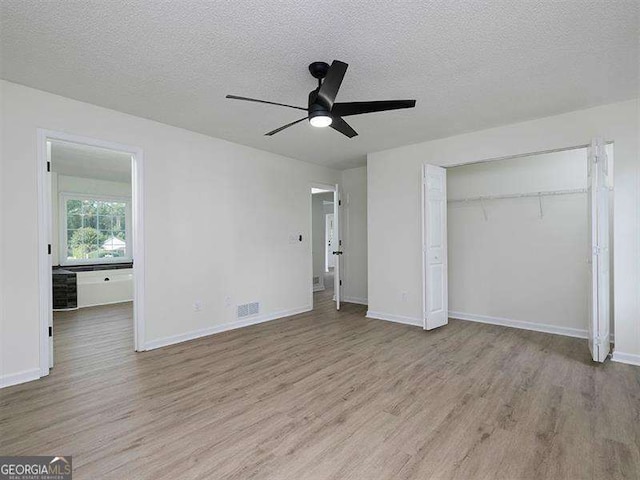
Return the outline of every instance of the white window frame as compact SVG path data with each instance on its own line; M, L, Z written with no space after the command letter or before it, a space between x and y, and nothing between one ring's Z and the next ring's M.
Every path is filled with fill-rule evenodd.
M71 192L60 192L59 197L59 262L61 266L99 264L127 263L132 261L132 238L131 233L132 223L131 218L132 210L130 197L94 194L87 194ZM123 257L119 257L95 259L68 259L67 254L68 250L67 227L67 200L95 200L100 201L125 203L125 239L127 256Z

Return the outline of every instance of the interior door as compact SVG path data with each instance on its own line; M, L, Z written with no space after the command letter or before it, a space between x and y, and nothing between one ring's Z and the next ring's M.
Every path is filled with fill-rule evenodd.
M49 364L49 368L53 368L54 364L53 324L53 288L48 294L48 305L47 309L48 321ZM52 216L58 214L52 210L45 215L46 226L48 237L49 248L48 263L48 271L52 272L53 261L51 248L53 244L53 227ZM46 183L45 192L46 197L49 201L48 203L51 209L53 206L51 200L52 190L51 167L51 141L46 140L46 145L47 165L49 165Z
M340 233L340 219L339 215L340 199L339 185L336 184L334 195L334 207L333 230L333 242L332 246L333 250L332 252L334 260L334 293L336 304L336 309L340 310L341 294L341 283L340 276L341 266L342 244Z
M610 226L608 163L605 147L605 142L601 139L595 139L591 143L588 153L588 194L590 233L590 248L591 258L590 267L591 280L589 317L589 346L594 362L604 362L610 352L610 256L609 252Z
M334 223L334 214L332 213L327 215L326 213L325 220L326 246L325 246L327 254L326 255L326 270L329 271L329 268L334 268L335 261L333 253Z
M448 324L448 286L447 263L447 223L446 172L445 168L424 164L423 169L423 197L423 226L422 230L423 246L422 252L423 258L423 329L429 330Z

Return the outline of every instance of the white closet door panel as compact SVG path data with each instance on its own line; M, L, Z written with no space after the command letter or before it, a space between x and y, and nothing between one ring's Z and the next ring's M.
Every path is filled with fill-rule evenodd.
M596 139L591 142L588 157L588 178L591 266L590 270L591 278L589 320L589 347L594 361L604 362L610 352L610 256L609 252L610 226L608 163L604 140Z
M446 169L431 165L423 165L423 315L424 329L428 330L448 324L447 246L446 204Z

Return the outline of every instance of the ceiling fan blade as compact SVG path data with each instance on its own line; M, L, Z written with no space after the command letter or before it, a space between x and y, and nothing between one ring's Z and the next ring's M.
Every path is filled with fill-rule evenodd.
M400 109L411 108L415 107L416 101L414 100L390 100L386 101L355 102L339 103L335 103L330 113L340 116L346 116Z
M330 127L350 138L357 136L358 134L347 122L340 117L332 115L332 122L330 125Z
M276 129L265 134L265 136L271 136L283 130L300 122L307 119L309 117L304 117L300 119L285 125Z
M281 106L307 111L307 108L306 108L279 103L244 97L233 95L225 95L227 96L224 98L231 99L249 101L259 103L269 104L274 105Z
M335 99L348 67L348 64L334 59L326 75L318 92L318 98L323 103L326 108L331 109L335 101Z

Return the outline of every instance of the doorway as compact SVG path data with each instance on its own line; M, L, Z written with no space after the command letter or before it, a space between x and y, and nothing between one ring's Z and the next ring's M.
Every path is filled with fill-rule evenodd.
M342 245L339 234L339 193L337 185L314 184L311 188L311 252L312 274L312 305L318 301L328 301L335 302L335 306L339 311L341 301L340 258L342 254Z
M46 130L38 130L38 187L40 252L39 265L41 343L40 358L41 377L47 375L56 362L55 344L69 346L70 341L99 341L110 335L105 329L112 328L133 351L144 351L144 326L143 305L144 273L142 182L142 151L138 148ZM63 340L55 335L60 326L60 335L70 335ZM100 348L90 347L85 352L97 352ZM74 350L62 347L61 352Z
M587 339L594 360L602 362L608 356L612 314L610 262L612 257L610 219L613 215L612 198L613 145L596 139L592 144L559 150L465 164L444 168L425 164L423 172L423 262L424 328L431 329L446 324L449 318L501 325L583 338Z

